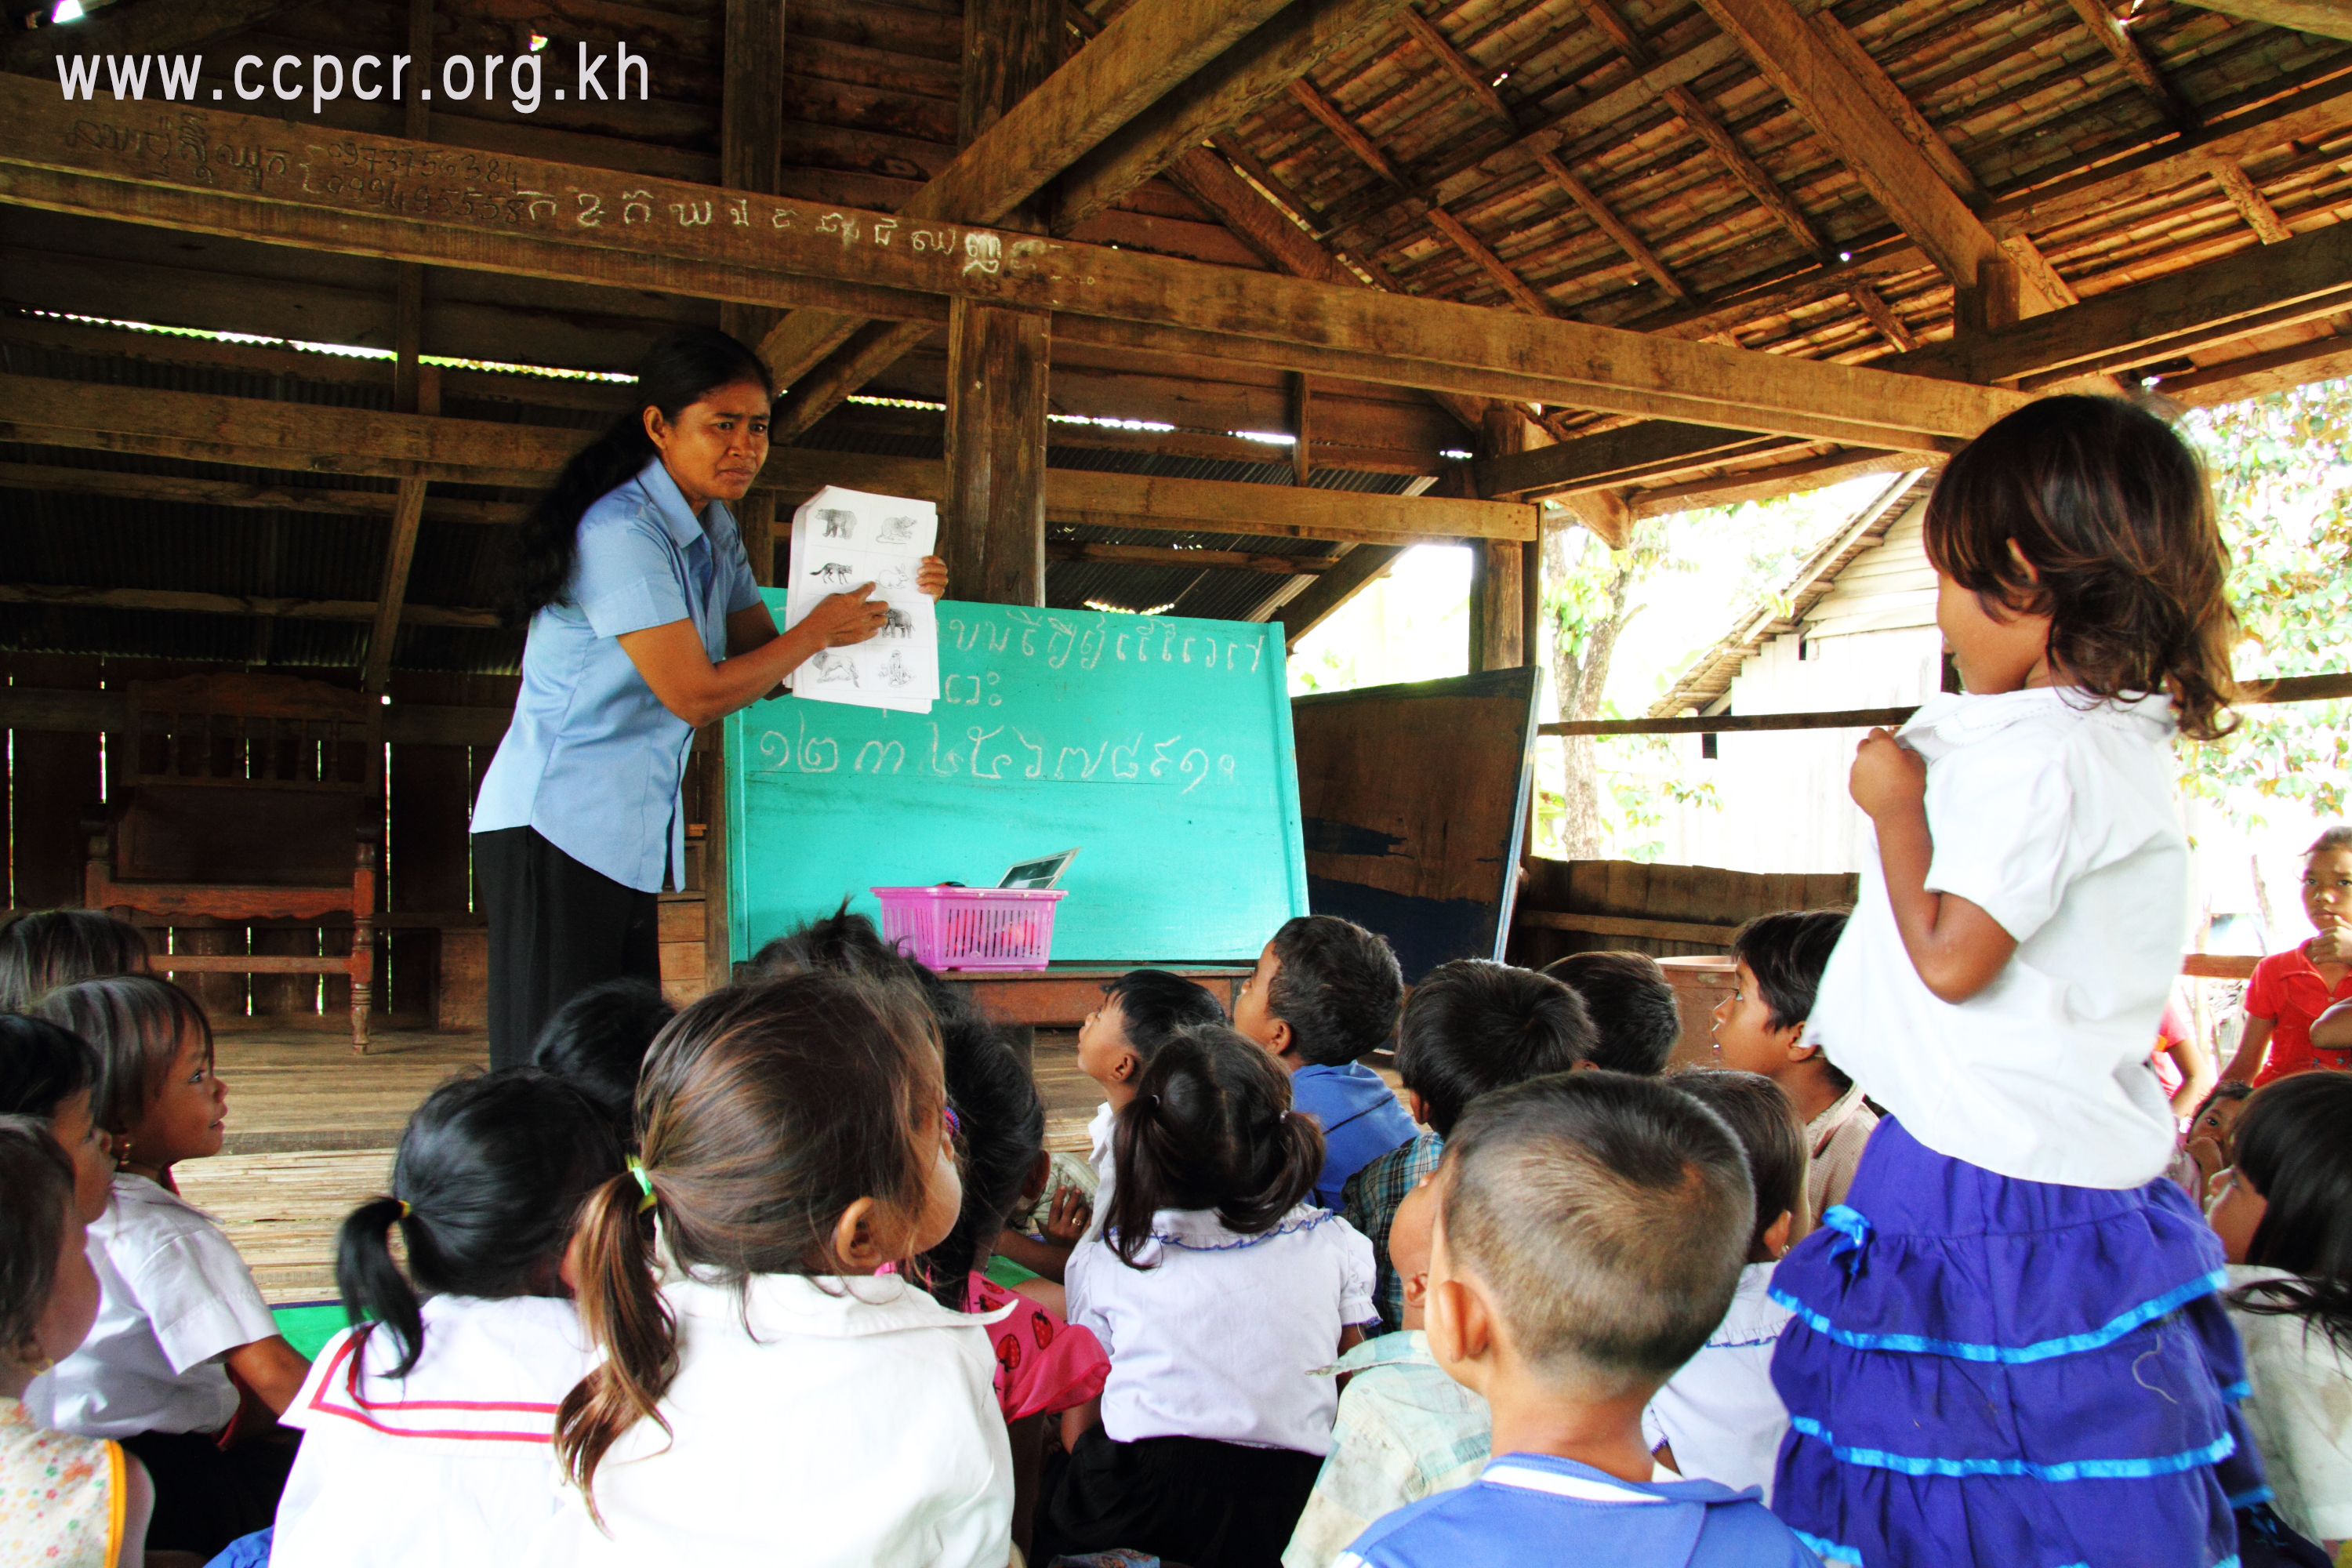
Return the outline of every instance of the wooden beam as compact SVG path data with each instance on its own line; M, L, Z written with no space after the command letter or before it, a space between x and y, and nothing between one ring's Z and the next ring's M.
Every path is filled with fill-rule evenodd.
M22 134L0 153L0 198L320 248L677 290L680 261L722 263L733 279L719 295L768 303L793 274L812 273L908 296L951 294L1087 319L1059 336L1116 349L1142 347L1437 390L1868 444L1901 445L1904 433L1970 436L2019 400L1996 390L1909 383L1867 369L1758 354L1574 322L1522 318L1447 301L1376 293L1013 233L936 225L576 167L508 161L496 205L465 174L478 160L345 132L313 154L295 138L281 150L277 124L179 105L58 105L21 79L0 77L0 118L12 118ZM205 188L194 154L252 136L265 152L244 195ZM401 199L431 216L391 216L383 182L347 179L331 170L386 160L420 169ZM24 145L38 145L43 161L87 166L80 175L22 162Z
M2352 340L2341 335L2330 335L2263 353L2200 366L2193 371L2162 377L2158 384L2164 397L2189 406L2210 406L2319 381L2352 375Z
M1289 434L1293 437L1291 457L1294 484L1303 488L1309 483L1311 461L1311 394L1307 376L1300 373L1290 373L1286 379Z
M1293 99L1336 136L1340 144L1390 185L1402 188L1405 181L1380 148L1308 80L1302 78L1290 83L1289 89Z
M1164 171L1171 183L1212 214L1270 267L1289 275L1317 281L1334 281L1348 276L1331 253L1276 207L1218 154L1205 149L1192 149L1177 159Z
M1648 919L1537 910L1521 906L1516 910L1513 923L1518 926L1607 936L1668 941L1729 948L1737 925L1657 921Z
M1372 583L1386 574L1402 552L1402 547L1359 543L1342 555L1337 564L1304 591L1280 605L1276 618L1284 627L1286 648L1294 650L1300 639Z
M379 599L375 606L363 671L362 690L372 695L382 694L388 683L398 630L404 618L407 585L425 499L426 480L413 479L400 481L392 523Z
M1720 28L1738 39L1759 69L1815 129L1901 228L1958 284L1973 284L1979 264L1999 255L1993 237L1914 144L1875 110L1868 91L1788 0L1700 0Z
M2068 0L2087 28L2138 89L2175 127L2185 131L2196 129L2198 120L2195 113L2165 79L2137 42L2101 0Z
M2352 6L2340 0L2188 0L2198 7L2284 28L2352 41Z
M75 22L21 32L0 47L0 70L56 79L55 57L64 53L75 56L172 54L249 29L301 6L306 0L177 0L165 4L150 3L107 5Z
M1606 489L1589 489L1564 496L1563 504L1571 516L1612 550L1622 551L1630 545L1636 518L1621 493Z
M1559 318L1559 310L1508 267L1490 248L1456 218L1442 207L1431 206L1425 214L1427 221L1484 271L1506 295L1528 313L1548 319Z
M1966 201L1973 203L1982 195L1982 183L1932 124L1826 5L1800 4L1815 30L1828 48L1869 93L1873 102L1902 135L1919 150L1947 184Z
M251 616L293 619L373 623L379 608L374 602L322 600L221 595L195 592L12 584L0 585L0 603L131 610ZM499 616L492 610L406 605L399 616L403 625L450 627L495 628L500 625Z
M2278 244L2291 237L2291 231L2235 160L2217 156L2210 164L2211 178L2265 246Z
M1180 569L1210 568L1282 575L1319 576L1330 571L1343 557L1336 555L1284 555L1230 551L1051 541L1046 545L1047 559L1056 561L1165 567Z
M1864 316L1899 351L1907 352L1919 346L1918 337L1895 313L1878 291L1867 280L1857 280L1848 286L1846 292Z
M399 492L281 486L0 461L0 488L248 509L267 509L336 516L386 517L394 512ZM452 500L428 497L422 514L426 522L507 526L520 523L525 503Z
M1826 454L1769 466L1760 466L1710 479L1633 489L1626 492L1630 517L1636 519L1672 514L1697 504L1722 506L1811 491L1853 478L1933 468L1941 460L1919 454L1833 448ZM1580 497L1563 498L1573 504Z
M787 67L786 0L723 0L721 21L721 67L719 184L730 188L772 195L780 189L784 115L782 95ZM719 328L749 344L761 344L776 324L776 312L761 307L726 302L720 308Z
M1650 422L1519 453L1481 459L1473 468L1478 493L1491 497L1519 496L1528 498L1617 486L1655 472L1714 463L1764 448L1764 438L1710 426Z
M1691 299L1690 290L1654 252L1551 152L1537 153L1534 161L1586 216L1675 300Z
M1076 161L1062 177L1056 194L1053 231L1064 234L1273 100L1281 97L1315 65L1398 13L1412 14L1408 0L1293 0L1267 21Z
M1455 79L1488 116L1515 130L1518 128L1513 113L1487 76L1440 33L1436 26L1408 4L1397 14L1405 32L1440 68Z

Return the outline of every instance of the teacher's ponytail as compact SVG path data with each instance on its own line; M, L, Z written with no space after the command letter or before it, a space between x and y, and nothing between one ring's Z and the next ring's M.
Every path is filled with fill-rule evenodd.
M771 370L752 349L729 334L706 327L684 327L666 334L653 345L638 366L632 400L604 432L566 463L552 483L533 501L522 522L506 608L508 625L523 624L543 607L565 600L576 559L578 525L587 508L602 496L633 478L656 453L644 427L644 409L658 407L666 420L675 422L688 406L723 387L750 380L773 391Z

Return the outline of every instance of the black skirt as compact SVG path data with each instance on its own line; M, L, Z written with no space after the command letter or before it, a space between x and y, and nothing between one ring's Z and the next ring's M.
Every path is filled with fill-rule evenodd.
M123 1448L145 1466L152 1484L154 1504L144 1542L148 1552L185 1551L208 1561L235 1539L270 1527L299 1447L299 1434L282 1431L247 1439L224 1451L213 1435L146 1433L121 1439Z
M538 1033L548 1019L578 992L601 982L632 976L659 985L658 899L582 864L532 828L524 826L475 834L471 840L475 877L488 923L488 979L490 1057L493 1069L529 1065Z
M1202 1438L1165 1436L1126 1444L1111 1440L1098 1424L1085 1432L1039 1510L1031 1561L1047 1563L1055 1553L1076 1554L1129 1547L1191 1568L1277 1568L1324 1462L1319 1456L1282 1448L1255 1447Z

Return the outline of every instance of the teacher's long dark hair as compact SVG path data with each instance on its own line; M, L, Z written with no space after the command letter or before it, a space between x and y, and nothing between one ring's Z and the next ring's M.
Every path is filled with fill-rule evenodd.
M536 499L523 521L505 612L509 625L525 623L541 608L562 600L576 561L578 523L590 504L637 474L656 452L644 427L643 410L651 405L674 424L688 406L720 388L748 381L774 389L770 368L751 348L728 334L710 328L687 326L665 335L653 345L636 369L636 383L629 404L601 436L569 460L551 485Z

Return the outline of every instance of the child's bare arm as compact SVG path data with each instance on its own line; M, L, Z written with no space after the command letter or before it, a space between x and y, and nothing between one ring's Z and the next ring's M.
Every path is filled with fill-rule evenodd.
M2241 1044L2221 1076L2224 1081L2250 1082L2261 1068L2274 1026L2274 1020L2249 1015L2244 1019Z
M1064 1282L1070 1248L1042 1241L1017 1231L1008 1230L1000 1237L996 1249L997 1253L1034 1273L1058 1284Z
M1934 850L1924 807L1925 762L1883 729L1874 729L1858 749L1849 787L1857 805L1874 820L1888 894L1907 955L1930 992L1948 1003L1964 1002L1990 984L2016 950L2016 941L1981 908L1958 895L1932 892L1925 886Z
M2181 1086L2171 1098L2170 1104L2175 1117L2191 1116L2218 1081L2211 1058L2200 1042L2191 1038L2168 1041L2167 1051L2182 1075Z
M226 1353L226 1364L275 1412L281 1415L291 1405L310 1370L310 1363L281 1336L274 1335L239 1347Z
M2333 1005L2315 1018L2310 1031L2312 1041L2316 1046L2332 1049L2352 1048L2352 1000Z

